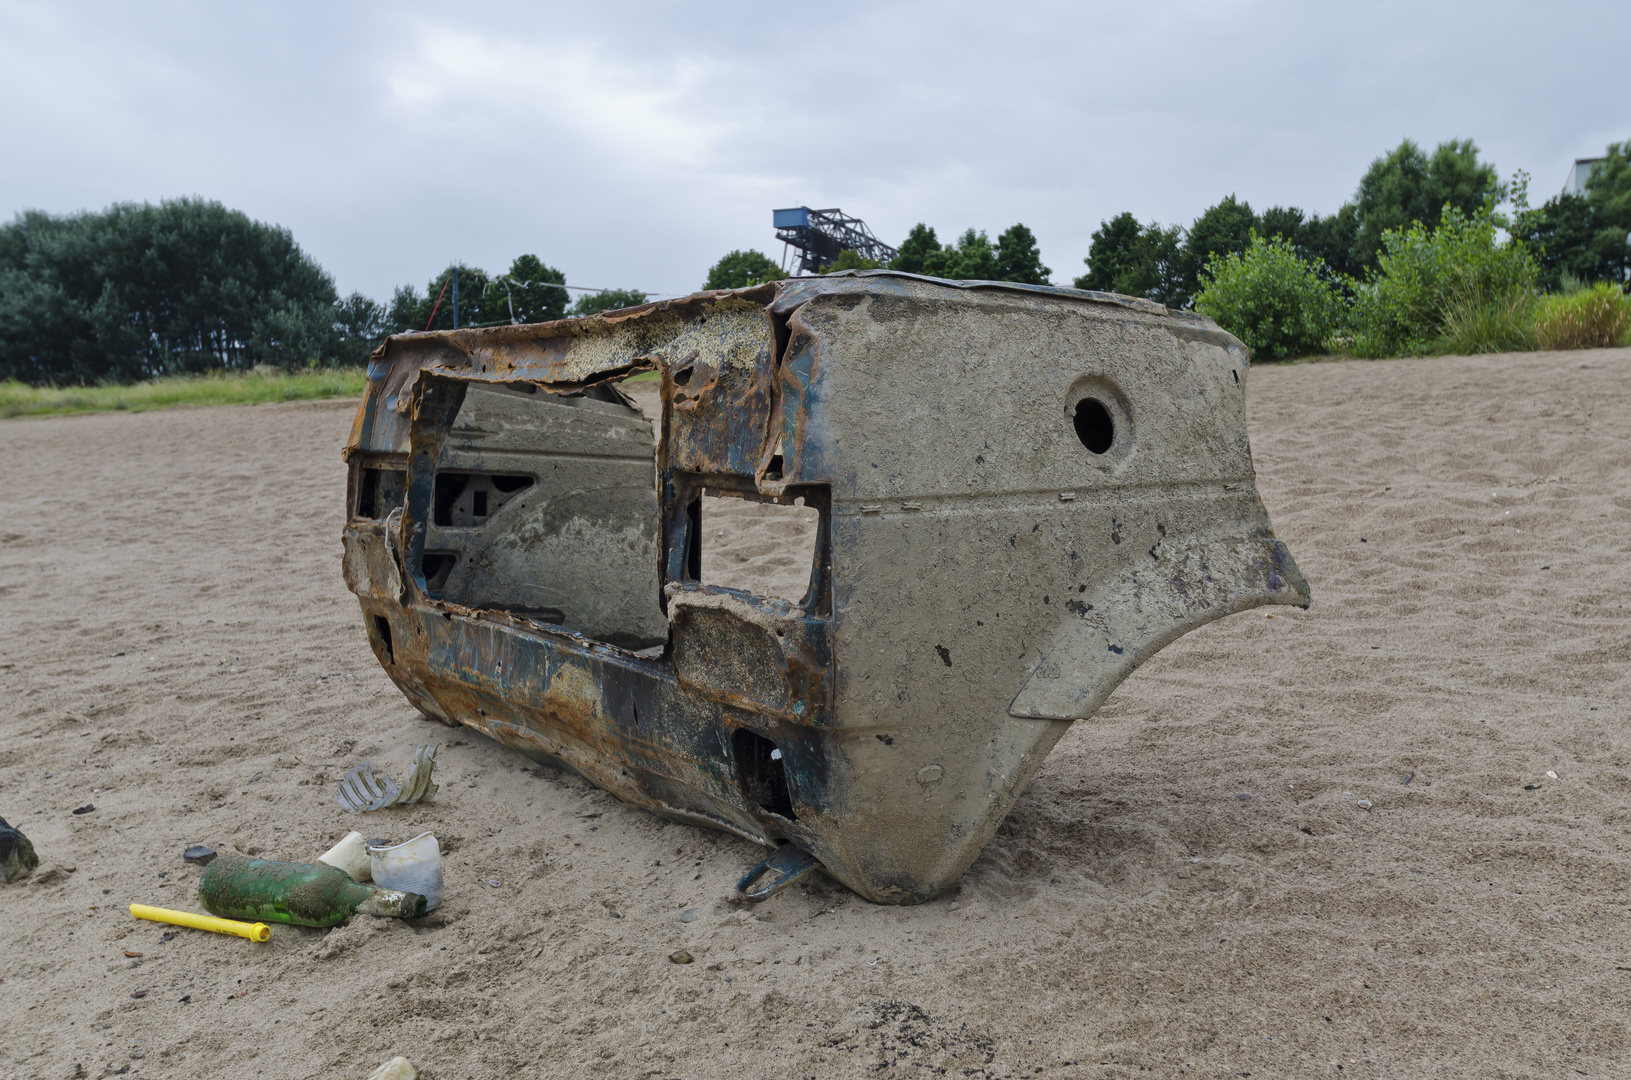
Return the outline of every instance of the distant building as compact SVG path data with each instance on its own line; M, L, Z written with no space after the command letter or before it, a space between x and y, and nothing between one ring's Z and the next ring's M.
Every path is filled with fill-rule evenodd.
M1576 159L1569 173L1563 189L1563 194L1584 195L1586 190L1586 183L1592 169L1597 165L1606 161L1606 157Z

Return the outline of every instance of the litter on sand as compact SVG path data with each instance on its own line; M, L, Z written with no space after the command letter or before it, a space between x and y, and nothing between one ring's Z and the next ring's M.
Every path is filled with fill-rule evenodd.
M32 872L38 866L38 857L32 844L21 831L9 825L4 819L0 817L0 882L10 883Z
M434 742L416 747L414 763L405 785L398 785L387 777L375 775L370 763L365 761L347 772L336 793L336 799L341 807L352 813L375 811L393 806L417 803L435 793L438 786L431 781L434 759L440 744Z
M398 1056L383 1064L370 1074L367 1080L417 1080L419 1074L408 1058L402 1056Z

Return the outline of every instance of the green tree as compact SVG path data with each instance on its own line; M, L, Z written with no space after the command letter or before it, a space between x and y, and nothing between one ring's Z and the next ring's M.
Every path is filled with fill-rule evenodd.
M453 273L457 271L457 311L459 328L552 321L565 317L568 298L564 274L530 253L516 257L507 273L495 278L482 269L460 262L449 266L429 282L423 295L410 285L398 286L386 311L385 323L390 333L453 329L455 305Z
M1078 289L1115 292L1117 279L1129 278L1136 264L1136 252L1142 228L1132 212L1123 212L1108 221L1101 220L1101 226L1091 235L1089 254L1083 259L1088 268L1087 273L1075 279L1074 286Z
M940 245L934 229L919 222L898 249L898 255L890 264L890 269L950 280L977 280L1010 281L1045 284L1050 270L1042 265L1034 236L1026 226L1017 223L1004 232L994 245L985 232L968 228L954 244Z
M34 383L82 383L135 380L163 374L244 369L261 363L288 367L339 362L341 350L333 280L297 246L288 230L256 221L215 201L180 199L153 204L117 204L102 211L59 216L27 211L0 229L0 375Z
M1154 221L1140 228L1131 213L1123 213L1094 232L1088 259L1089 273L1076 279L1075 287L1144 297L1175 308L1187 306L1190 296L1184 285L1184 230L1179 226L1162 226Z
M1039 247L1032 231L1022 224L1016 223L999 236L996 247L995 260L996 280L1042 285L1050 284L1051 269L1041 263Z
M1383 234L1420 222L1429 233L1438 224L1443 206L1450 205L1464 215L1476 215L1487 200L1504 198L1505 190L1493 165L1480 161L1473 140L1449 140L1438 145L1430 158L1415 142L1405 138L1395 150L1374 160L1361 180L1354 200L1359 225L1352 262L1362 267L1374 267L1383 249Z
M607 311L639 306L648 302L647 294L638 290L618 289L611 289L596 293L587 293L578 297L569 312L572 317L582 317Z
M566 289L557 287L567 283L564 273L543 263L536 255L524 254L514 260L506 275L492 283L488 306L500 316L509 316L506 320L518 323L535 323L551 321L565 317L569 297Z
M1248 202L1239 201L1232 193L1218 203L1204 211L1187 231L1182 262L1181 290L1187 296L1194 296L1201 287L1200 272L1214 256L1224 254L1239 254L1245 251L1259 223Z
M846 270L866 270L882 268L883 264L876 260L864 258L852 249L843 249L828 267L820 273L824 275Z
M1590 245L1604 266L1613 268L1610 278L1618 281L1624 291L1631 291L1631 140L1607 146L1605 160L1593 168L1587 180L1586 197L1598 220L1597 234Z
M888 265L891 270L909 273L926 274L929 257L940 252L941 246L934 229L921 222L914 226L897 250L897 257Z
M386 307L356 291L341 300L337 301L334 308L334 327L338 342L338 352L342 362L349 365L362 365L386 335Z
M733 250L721 258L710 270L702 288L706 290L743 288L781 279L785 277L779 266L757 250Z
M1202 288L1195 298L1195 309L1213 318L1224 329L1238 337L1257 359L1282 359L1321 351L1337 324L1342 309L1338 292L1322 277L1315 263L1299 254L1286 234L1266 238L1251 233L1246 252L1215 255L1201 271Z

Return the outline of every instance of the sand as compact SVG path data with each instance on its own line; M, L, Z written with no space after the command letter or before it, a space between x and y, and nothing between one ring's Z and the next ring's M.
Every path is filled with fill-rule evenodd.
M730 902L731 884L762 852L742 840L660 821L474 735L423 721L394 690L371 655L338 568L344 480L339 454L354 406L340 402L6 421L0 428L0 814L28 833L43 859L34 877L0 890L0 1077L359 1077L399 1053L432 1078L561 1077L1613 1077L1631 1072L1631 839L1631 676L1631 349L1256 368L1250 378L1251 433L1265 504L1315 590L1312 609L1247 612L1188 635L1134 675L1096 717L1072 728L955 894L915 909L873 906L825 879L750 909ZM444 739L432 802L362 818L364 832L401 839L431 828L447 853L445 905L420 923L359 918L333 932L279 927L266 945L133 921L129 902L193 907L198 871L180 859L189 843L306 860L358 823L332 800L343 769L365 758L400 779L416 742ZM749 569L774 578L776 523L711 514Z

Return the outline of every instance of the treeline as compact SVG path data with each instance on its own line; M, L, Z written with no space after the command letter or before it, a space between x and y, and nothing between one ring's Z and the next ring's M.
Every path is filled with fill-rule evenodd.
M366 356L377 305L358 294L340 298L330 277L297 246L288 230L257 222L216 202L181 198L159 204L120 204L99 212L60 216L28 211L0 230L0 377L39 385L126 382L167 374L246 369L262 364L293 368L315 358L354 363Z
M1232 193L1185 225L1140 222L1128 211L1100 223L1074 287L1138 296L1209 314L1265 359L1337 350L1365 356L1617 344L1631 331L1631 142L1611 145L1589 174L1584 192L1559 194L1532 208L1524 172L1505 183L1471 140L1446 140L1429 153L1406 139L1397 148L1375 159L1360 179L1353 198L1327 217L1277 205L1260 212ZM1050 271L1040 261L1032 231L1018 223L993 242L972 230L944 246L926 224L914 226L887 268L945 278L1048 283ZM784 276L774 263L757 251L734 251L713 267L706 288L740 287ZM826 272L878 266L846 250Z
M629 289L586 294L570 304L563 274L534 255L521 255L502 276L460 263L450 266L421 292L412 286L399 287L387 305L356 292L341 298L331 277L296 244L290 232L204 199L186 198L151 204L119 204L102 211L58 216L30 210L0 229L0 379L39 385L126 383L168 375L241 371L263 366L288 368L357 366L390 333L467 326L543 321L643 303L646 295Z

